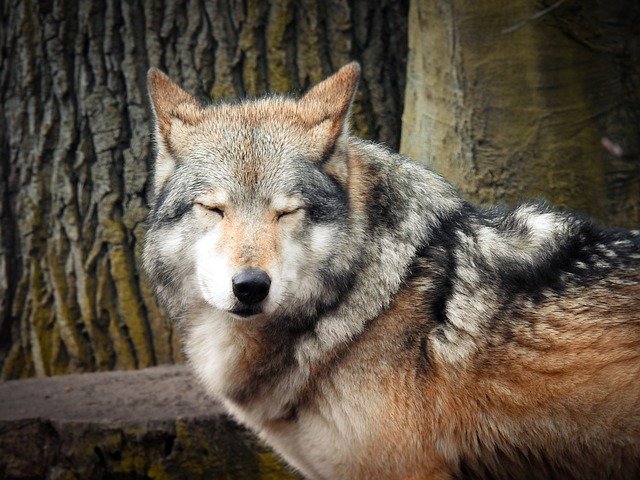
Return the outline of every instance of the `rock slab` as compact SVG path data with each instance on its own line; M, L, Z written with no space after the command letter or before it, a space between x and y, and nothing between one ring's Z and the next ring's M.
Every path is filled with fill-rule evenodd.
M222 412L220 406L206 396L184 365L149 368L137 371L97 373L12 381L0 383L0 479L49 479L54 480L93 479L237 479L292 479L299 478L282 464L274 453L247 431L236 424Z

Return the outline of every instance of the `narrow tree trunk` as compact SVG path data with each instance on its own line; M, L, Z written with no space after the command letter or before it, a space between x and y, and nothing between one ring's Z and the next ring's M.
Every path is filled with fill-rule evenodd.
M149 118L145 88L146 70L151 66L161 67L190 92L217 98L259 94L266 91L300 91L352 59L363 62L363 78L353 119L360 134L397 146L404 84L407 2L330 0L213 1L191 0L65 1L11 1L2 2L0 95L2 110L0 114L0 209L3 224L0 233L0 357L3 378L42 376L76 371L136 368L180 359L176 334L164 319L138 266L147 210L149 159Z
M640 102L640 4L633 0L544 1L513 0L472 1L416 0L411 3L409 34L409 70L401 151L431 164L459 187L468 197L478 202L512 204L524 198L546 198L557 205L583 212L609 224L637 227L640 223ZM622 154L609 144L610 154L602 145L603 138L622 148Z

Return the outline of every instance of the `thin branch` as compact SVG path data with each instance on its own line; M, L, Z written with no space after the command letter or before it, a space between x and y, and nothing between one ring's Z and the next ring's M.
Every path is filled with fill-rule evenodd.
M522 20L511 26L502 30L501 33L504 34L512 33L525 25L530 22L536 20L549 13L557 8L567 0L560 0L548 7L537 12L531 16Z
M631 152L625 152L623 148L619 144L615 143L606 137L603 137L601 140L602 145L608 153L614 157L622 159L633 160L640 158L638 154Z

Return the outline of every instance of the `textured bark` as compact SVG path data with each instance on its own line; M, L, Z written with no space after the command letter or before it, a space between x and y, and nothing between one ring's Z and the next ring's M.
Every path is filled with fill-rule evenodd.
M219 98L258 94L268 91L301 91L350 60L361 60L364 75L354 113L354 124L359 134L384 141L394 148L398 143L405 68L407 3L384 0L377 2L339 0L205 1L130 0L121 2L55 0L44 2L14 0L2 2L0 96L1 202L2 224L0 243L0 357L3 378L52 375L66 372L136 368L180 359L175 333L164 319L138 266L147 210L149 130L145 80L148 67L159 66L192 93Z
M634 0L545 1L511 0L415 1L411 5L409 32L409 65L401 151L432 164L473 200L484 203L515 203L523 199L545 198L559 206L583 212L609 224L631 226L640 225L640 78L640 4ZM611 155L602 146L603 137L622 147L625 154Z

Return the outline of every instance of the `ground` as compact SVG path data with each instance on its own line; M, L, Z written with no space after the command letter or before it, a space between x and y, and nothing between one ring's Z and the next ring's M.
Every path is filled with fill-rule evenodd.
M204 394L192 377L187 367L179 365L158 367L135 371L98 373L4 382L0 384L0 478L42 478L57 479L112 478L176 479L183 478L295 478L265 446L223 414L221 408Z

